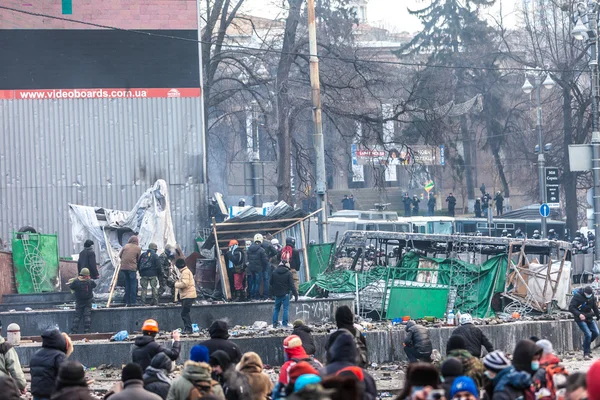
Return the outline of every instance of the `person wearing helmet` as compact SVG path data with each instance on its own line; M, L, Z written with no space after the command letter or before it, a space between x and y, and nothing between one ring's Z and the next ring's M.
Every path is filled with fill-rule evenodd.
M550 229L548 232L548 239L551 240L558 240L558 235L557 235L555 230L554 229Z
M153 357L160 352L165 353L172 361L176 361L178 358L181 350L180 335L178 331L172 331L172 343L171 348L166 348L156 342L155 337L159 331L158 322L152 319L149 319L143 322L142 330L143 336L138 336L135 340L135 346L132 352L132 361L140 366L144 370L149 366Z
M300 269L301 263L300 257L300 253L298 249L296 249L296 239L293 237L286 237L286 246L290 246L292 249L292 255L289 263L296 290L298 291L299 287L299 277L298 273Z
M263 236L257 233L254 237L254 243L247 249L247 256L250 291L250 298L256 300L260 299L260 287L264 280L264 271L270 270L270 262L265 250L262 246ZM262 289L265 294L268 291L268 286Z
M172 279L173 268L173 264L176 257L176 251L174 246L167 244L163 253L159 257L159 261L161 269L158 277L159 285L158 293L159 299L166 291L168 287L172 296L174 295L174 279Z
M229 243L229 248L224 257L232 297L235 301L239 301L243 296L243 276L246 259L246 256L242 248L240 248L237 240L233 239ZM240 274L242 274L240 282ZM237 274L237 280L235 279Z
M243 207L247 206L245 204L246 202L244 198L240 198L239 202L238 203L238 207Z
M159 258L157 254L158 246L154 243L150 243L148 249L141 254L139 262L139 268L141 292L140 296L142 304L145 305L146 303L148 284L150 284L152 295L151 305L156 306L158 305L158 277L161 272L161 267Z
M535 229L537 230L534 230L534 232L532 236L532 239L539 239L537 240L541 239L541 236L539 230Z
M484 346L489 354L494 350L493 345L481 330L473 324L473 319L471 315L467 313L461 314L459 321L461 325L452 332L452 336L460 336L464 339L467 350L475 357L480 358L481 356L481 347Z
M507 237L508 235L508 231L507 229L503 229L502 232L501 237Z
M84 328L84 333L89 333L91 324L91 314L93 298L94 297L93 290L96 286L96 283L91 278L89 268L83 268L80 272L78 277L73 280L69 285L69 287L74 294L76 299L76 305L75 314L71 331L71 334L75 334L79 333L79 323L83 318Z
M525 238L525 236L523 232L520 228L517 228L515 231L515 237L519 239L521 239Z

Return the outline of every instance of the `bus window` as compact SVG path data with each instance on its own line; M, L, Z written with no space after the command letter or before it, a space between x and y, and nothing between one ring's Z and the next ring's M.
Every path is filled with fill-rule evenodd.
M433 224L433 233L440 234L449 234L447 235L453 234L452 222L446 222L440 221L438 222L434 222L429 224Z
M394 232L394 228L393 224L379 224L378 226L378 230L380 231L389 232Z
M365 230L365 225L361 223L362 224L356 224L356 230L363 231Z
M426 234L426 228L425 226L421 226L419 227L420 233L424 234L425 232Z
M366 231L375 231L376 229L376 225L371 223L370 223L366 225Z
M409 224L397 223L398 224L394 224L395 230L395 232L410 232L410 226Z
M370 214L370 219L373 220L384 220L383 214L377 213L372 213L374 214Z

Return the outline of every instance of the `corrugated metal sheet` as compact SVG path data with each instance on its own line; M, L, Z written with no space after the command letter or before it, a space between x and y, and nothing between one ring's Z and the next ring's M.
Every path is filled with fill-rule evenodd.
M0 237L9 239L11 232L25 225L30 225L44 233L59 233L60 255L72 254L81 250L72 246L68 213L68 203L80 204L127 210L132 208L141 194L159 178L169 182L173 220L177 239L186 251L191 251L197 231L203 226L207 208L205 201L205 186L202 182L202 147L200 129L202 123L199 98L155 98L151 99L83 99L45 100L1 100L0 106Z

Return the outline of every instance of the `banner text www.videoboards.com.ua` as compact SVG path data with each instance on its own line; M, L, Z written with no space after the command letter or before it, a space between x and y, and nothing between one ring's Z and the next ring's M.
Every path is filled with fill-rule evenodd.
M169 98L192 97L200 97L201 93L200 88L104 88L100 89L53 89L31 90L0 90L0 100L47 100L70 99L96 99L135 98Z

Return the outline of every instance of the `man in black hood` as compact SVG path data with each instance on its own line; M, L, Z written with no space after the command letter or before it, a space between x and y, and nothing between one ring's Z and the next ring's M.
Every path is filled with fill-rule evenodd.
M357 365L365 369L368 365L368 362L366 340L362 334L357 329L354 325L354 314L348 306L339 306L336 311L335 318L338 331L345 331L351 334L355 340L357 351ZM334 335L338 332L335 332L329 336L326 342L325 349L327 352L334 340Z
M231 362L236 364L241 360L242 354L238 346L233 342L229 340L228 327L226 321L218 320L212 323L209 329L210 339L200 343L208 348L210 356L217 351L220 350L224 351L228 356Z
M577 324L584 335L583 350L585 359L591 359L591 343L599 336L599 330L597 325L593 318L595 315L597 320L600 320L600 312L599 312L593 290L592 286L586 286L588 287L578 289L572 298L569 306L569 310L573 315Z
M518 342L514 350L512 364L516 370L526 372L532 376L533 376L540 366L540 360L543 353L543 348L537 345L533 342L527 339Z
M64 335L57 329L48 329L42 333L42 348L35 353L30 362L31 386L31 392L34 398L49 399L54 392L56 387L55 382L58 376L59 371L59 367L67 358L69 347L67 340L68 336Z
M252 391L247 377L243 374L236 370L235 366L230 359L228 353L222 350L218 350L213 353L211 352L209 363L213 371L213 377L222 387L226 400L252 400Z
M422 325L418 325L414 320L409 320L406 326L406 331L407 333L404 342L404 350L410 363L421 361L426 362L431 362L431 356L433 349L428 329Z
M312 335L312 331L310 327L306 326L302 320L298 319L293 322L293 328L292 335L298 336L302 341L302 346L308 355L314 355L316 352L316 348L313 336Z
M78 274L80 274L83 268L88 268L92 279L99 279L99 275L96 262L96 258L93 246L94 246L94 242L89 239L84 242L84 249L79 253L79 257L77 262Z

